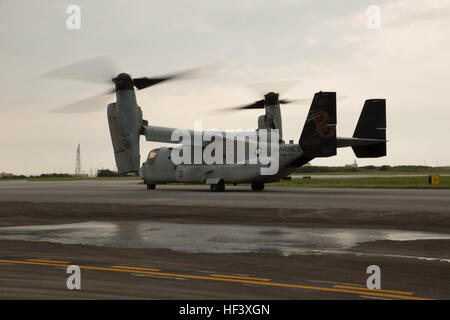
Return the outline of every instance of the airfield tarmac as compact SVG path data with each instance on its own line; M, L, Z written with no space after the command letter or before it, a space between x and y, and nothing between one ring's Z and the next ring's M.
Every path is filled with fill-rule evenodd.
M450 299L450 190L388 189L347 189L270 187L262 192L252 192L248 186L227 186L227 192L211 193L208 186L157 186L157 190L149 191L135 180L82 180L78 181L13 181L0 183L0 298L70 299L75 298L113 299L122 298L167 299L412 299L426 298ZM66 287L66 267L71 264L80 265L82 272L82 289L69 291ZM366 290L366 267L374 264L380 266L382 291Z

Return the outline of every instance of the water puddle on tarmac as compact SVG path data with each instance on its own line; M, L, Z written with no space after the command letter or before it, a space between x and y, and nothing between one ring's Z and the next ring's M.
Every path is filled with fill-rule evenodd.
M361 229L273 227L241 225L188 224L145 221L126 221L124 222L90 222L69 224L10 227L0 228L0 240L13 240L42 241L66 244L79 244L126 248L162 248L185 252L196 253L204 252L215 253L265 252L276 252L286 255L313 252L347 249L359 243L380 240L414 240L437 239L450 239L450 234L392 230Z

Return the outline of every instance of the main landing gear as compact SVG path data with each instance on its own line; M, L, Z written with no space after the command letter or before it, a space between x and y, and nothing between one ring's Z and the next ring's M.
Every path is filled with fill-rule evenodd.
M254 182L252 182L251 185L252 190L255 191L262 191L264 188L264 183Z
M221 192L225 191L225 185L223 180L220 180L218 184L211 184L210 189L213 192Z
M149 190L153 190L157 187L156 186L155 184L147 183L146 183L148 191Z

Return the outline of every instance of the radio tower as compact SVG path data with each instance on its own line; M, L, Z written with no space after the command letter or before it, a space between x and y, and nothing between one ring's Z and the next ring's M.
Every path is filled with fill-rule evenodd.
M81 171L81 167L80 150L80 144L78 144L76 152L76 160L75 177L77 178L81 177L82 172Z

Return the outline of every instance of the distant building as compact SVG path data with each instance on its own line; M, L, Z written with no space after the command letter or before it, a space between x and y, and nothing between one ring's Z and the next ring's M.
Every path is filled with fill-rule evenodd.
M86 178L90 176L86 173L81 173L79 174L74 174L70 176L73 176L75 178Z
M4 178L11 177L14 175L11 173L1 172L0 174L0 178Z
M357 165L356 159L353 164L349 164L345 165L345 167L352 168L358 168L358 163Z

